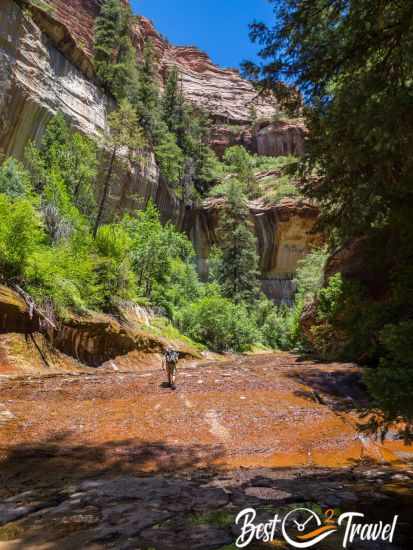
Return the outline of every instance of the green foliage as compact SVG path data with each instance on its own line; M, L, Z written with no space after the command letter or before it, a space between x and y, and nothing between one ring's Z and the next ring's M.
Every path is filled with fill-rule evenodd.
M289 307L285 306L276 306L266 298L260 298L255 307L256 324L261 332L261 342L265 345L275 349L288 350L306 347L302 339L300 321L304 306L314 300L322 290L324 266L327 258L327 253L325 248L313 250L299 262L295 279L297 287L293 305Z
M90 307L94 307L98 301L93 258L86 247L79 247L76 239L53 247L43 246L38 247L29 258L27 266L24 271L25 288L38 304L47 309L51 307L57 315L64 317L67 311L71 309L80 312L85 311Z
M237 146L239 145L228 148L225 152L223 158L229 172L237 178L243 187L243 191L246 192L250 197L255 193L254 185L255 187L254 165L254 161L252 157L243 146Z
M275 181L273 179L265 184L261 186L263 196L266 203L273 205L279 203L283 198L290 197L297 197L301 194L294 183L293 183L288 175L283 175L285 176L277 177Z
M7 280L16 279L20 280L24 273L31 256L36 249L41 243L44 237L42 227L41 218L35 207L34 201L24 198L11 199L8 195L0 194L0 269L1 275Z
M141 154L142 149L145 147L146 143L142 129L139 123L138 115L131 104L127 99L123 99L119 104L118 108L109 115L108 120L108 124L110 132L107 136L107 143L110 148L116 148L116 150L123 148L127 150L127 157L129 161L133 162L137 160Z
M219 352L232 350L237 351L246 351L259 338L256 329L247 310L243 305L235 304L229 300L220 296L209 295L191 304L181 312L180 326L193 340L205 343L209 347Z
M123 226L119 224L103 225L98 230L95 241L95 245L98 256L96 263L96 272L100 306L105 310L109 310L120 302L132 300L137 298L136 278L132 268L132 264L129 252L132 245L132 240L129 234Z
M129 14L126 8L122 4L120 0L105 0L102 4L99 16L96 18L94 48L94 62L97 76L104 85L118 98L123 97L123 91L128 84L132 72L137 68L132 64L134 63L133 48L128 35L128 24Z
M302 304L298 303L293 307L285 307L287 306L276 307L272 304L262 322L259 326L262 334L262 342L266 345L274 349L287 350L295 349L299 343L300 335L300 329L299 325L302 308Z
M168 127L170 132L178 135L182 129L184 113L184 99L181 91L179 88L179 74L177 68L173 67L168 74L164 94L162 100L162 116Z
M164 307L170 314L175 301L169 302L165 291L168 282L175 277L179 280L176 261L189 262L194 253L190 241L183 235L177 232L170 224L162 225L158 211L151 200L145 210L137 213L135 217L126 216L122 223L129 234L131 239L129 250L133 268L136 274L139 294L151 300L157 305ZM174 295L174 290L170 288L170 292Z
M155 281L152 301L164 310L172 320L176 321L179 319L180 311L199 298L202 293L203 287L199 280L195 265L189 262L186 262L179 258L174 258L169 262L168 270L161 283Z
M170 71L168 75L164 94L162 98L161 111L163 121L169 131L176 139L176 144L182 154L177 154L174 173L180 172L180 195L183 200L193 200L199 194L204 194L211 184L216 181L220 168L220 164L215 154L207 144L209 122L205 114L198 111L191 105L185 101L180 83L178 70L174 67ZM167 150L173 153L175 148L175 143L170 143L172 138L164 137L163 141L168 145ZM165 153L157 149L157 159L160 163L162 170L162 163ZM169 160L166 168L163 172L166 178L172 164Z
M290 0L274 1L275 25L271 30L259 22L252 26L252 38L263 46L260 54L266 62L261 70L252 64L246 66L250 73L261 80L261 85L272 87L280 98L290 104L299 97L279 82L281 76L303 92L306 124L308 128L307 155L300 171L309 178L304 188L306 195L317 200L321 207L321 227L326 228L337 244L362 235L372 244L381 233L382 239L364 260L367 271L377 255L382 261L376 279L384 280L379 298L376 289L335 277L320 295L319 324L314 329L320 345L325 347L331 356L343 354L350 358L380 363L380 367L369 375L371 393L389 415L404 414L411 420L411 409L404 390L409 386L409 370L399 365L401 346L409 347L406 335L412 316L413 223L411 217L413 198L411 186L413 133L411 119L413 60L406 52L411 50L413 7L411 2L361 0L336 2Z
M143 131L138 119L138 115L132 105L127 99L123 99L116 110L111 113L108 118L108 124L109 130L106 136L106 145L110 152L104 176L104 181L93 231L94 238L95 237L104 216L106 204L108 197L116 175L115 165L118 163L125 165L128 163L133 165L144 160L143 149L146 145L146 142Z
M311 303L321 292L324 280L324 270L328 255L326 246L321 248L315 248L301 260L299 262L295 279L297 286L296 302Z
M332 359L355 360L366 363L374 362L381 353L381 348L378 336L380 330L394 315L392 304L383 304L370 300L365 287L356 281L350 281L338 273L330 278L326 287L319 292L317 307L317 322L312 329L316 348L325 359Z
M5 194L13 199L18 198L26 197L32 193L32 185L30 175L24 167L18 161L11 157L6 159L0 168L0 194Z
M380 332L380 342L383 347L383 354L378 368L368 370L365 374L365 380L376 405L380 408L384 416L384 424L385 428L390 423L395 423L404 421L408 423L404 432L410 432L410 437L413 429L413 403L411 398L413 389L413 353L412 349L413 335L413 321L403 321L399 323L386 325Z
M73 198L74 205L78 208L81 213L89 216L93 214L96 200L94 190L98 167L97 148L94 142L77 132L72 132L63 114L58 112L48 123L38 148L31 142L26 149L26 159L36 191L42 192L52 174L54 178L60 178L67 191Z
M232 179L226 203L220 214L217 230L217 234L222 252L222 262L220 266L218 279L221 284L224 296L239 303L244 302L252 303L258 295L258 266L257 243L250 218L249 209L238 181Z
M155 148L156 159L160 169L161 173L172 185L176 186L182 180L184 169L184 154L177 144L175 135L170 132L165 132L159 144Z
M262 197L267 204L275 204L285 197L300 197L300 192L293 180L297 164L297 159L291 156L287 157L265 157L251 154L242 146L235 146L227 149L223 158L224 163L220 163L214 170L214 181L220 182L209 189L209 197L226 197L230 187L230 179L235 176L240 183L244 193L250 198Z
M159 86L157 80L155 65L155 57L153 45L149 40L145 44L143 52L143 60L138 69L139 77L138 85L134 96L130 98L131 103L136 109L139 115L140 123L144 130L147 139L154 145L159 144L163 134L167 128L162 124Z

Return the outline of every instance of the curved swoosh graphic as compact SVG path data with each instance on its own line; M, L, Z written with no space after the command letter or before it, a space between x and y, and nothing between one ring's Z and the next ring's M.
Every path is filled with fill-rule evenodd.
M337 528L333 526L324 526L315 530L304 535L298 536L296 537L299 539L304 540L308 540L318 536L319 535L323 533L326 533L330 531L333 532L337 531Z

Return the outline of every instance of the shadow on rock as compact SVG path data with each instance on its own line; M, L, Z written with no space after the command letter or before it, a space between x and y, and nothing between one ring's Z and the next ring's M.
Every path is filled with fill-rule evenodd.
M295 392L298 396L307 398L327 406L337 412L363 408L367 407L368 401L367 390L362 380L362 376L360 370L354 367L349 366L348 368L341 371L330 372L326 369L314 367L298 372L293 372L287 375L307 388Z
M234 543L239 531L234 519L241 510L251 506L257 510L257 521L267 521L277 513L285 514L287 510L305 505L321 513L327 508L365 512L367 518L388 521L394 513L400 514L400 535L392 550L409 549L409 533L412 520L413 471L397 472L385 466L372 463L350 469L335 470L323 468L306 469L266 468L227 470L198 466L222 452L219 448L204 446L175 446L161 442L149 443L126 441L91 447L68 445L66 433L37 445L19 446L11 450L1 466L4 490L0 513L0 541L9 541L7 548L18 550L43 545L61 550L77 548L153 549L158 550L217 550ZM144 473L143 469L151 467L156 471Z

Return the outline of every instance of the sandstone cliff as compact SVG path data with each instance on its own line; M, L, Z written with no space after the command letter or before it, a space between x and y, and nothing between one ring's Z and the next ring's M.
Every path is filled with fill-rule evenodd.
M39 139L50 116L60 110L68 116L75 128L88 135L99 138L106 126L107 115L114 103L96 84L92 64L94 19L99 11L99 0L73 0L69 3L62 0L35 1L21 0L3 0L1 5L0 32L0 154L22 158L27 141ZM303 150L303 128L300 122L268 122L277 110L277 106L256 100L253 88L234 70L217 68L206 55L193 47L174 47L158 34L150 22L138 16L134 21L134 40L139 58L145 38L152 38L158 53L160 80L168 66L177 65L182 76L184 92L189 100L207 110L216 121L213 143L220 152L233 143L243 143L251 149L267 155L300 154ZM265 290L274 298L292 294L291 275L295 272L297 262L314 242L310 234L316 215L316 209L290 201L273 207L251 205L251 212L256 224L263 273ZM181 204L160 175L154 159L151 155L142 172L129 171L111 192L110 200L111 212L135 208L152 197L159 208L164 220L170 220L190 234L200 258L201 272L205 270L207 252L214 239L212 208L204 210ZM252 126L249 117L250 107L255 101L258 118L268 120Z
M260 200L249 202L251 219L254 224L258 242L258 250L260 258L260 268L262 275L262 287L266 295L278 303L289 304L295 291L293 278L297 268L297 262L310 252L311 248L320 244L320 235L313 232L318 213L317 208L310 202L305 200L289 198L284 198L276 205L266 205ZM188 229L198 254L198 265L200 274L206 278L208 271L208 259L210 247L218 242L216 231L220 210L223 204L223 199L210 199L204 202L203 207L192 212L192 218L189 222Z
M273 122L274 117L279 111L277 104L267 99L260 99L251 84L242 78L237 69L224 69L216 66L205 53L193 46L177 47L170 44L167 39L160 35L148 19L140 16L134 18L133 27L133 38L139 60L146 39L150 39L154 45L157 53L161 85L169 67L176 66L181 76L184 94L189 101L207 111L215 120L215 135L212 144L219 153L229 145L241 143L254 152L265 155L302 154L304 142L304 127L300 121L291 121L286 125L283 121ZM62 0L15 0L22 6L29 5L35 22L49 37L57 49L89 78L93 80L93 37L94 19L99 14L100 0L73 0L69 3ZM259 124L253 126L251 118L252 108Z

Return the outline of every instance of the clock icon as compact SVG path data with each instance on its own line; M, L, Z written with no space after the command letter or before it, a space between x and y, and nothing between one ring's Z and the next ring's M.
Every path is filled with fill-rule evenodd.
M281 528L283 536L287 543L296 548L301 549L310 548L316 544L336 530L334 526L323 526L323 523L315 512L306 508L297 508L287 513L283 520Z

